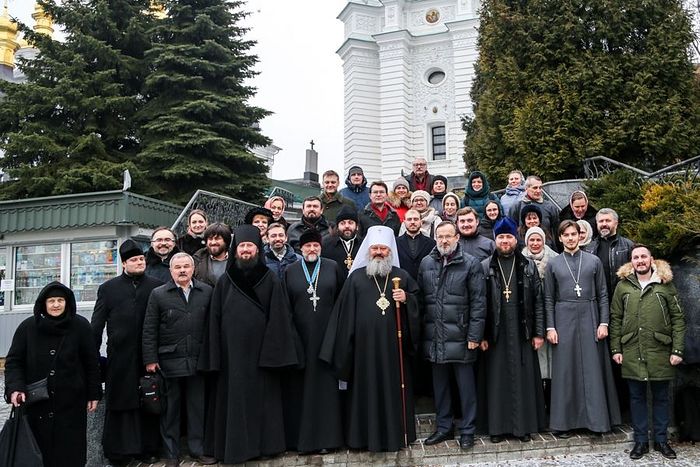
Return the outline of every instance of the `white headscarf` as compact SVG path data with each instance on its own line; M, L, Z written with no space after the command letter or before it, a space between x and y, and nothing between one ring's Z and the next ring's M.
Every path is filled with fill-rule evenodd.
M398 254L394 232L391 228L384 226L377 225L369 228L363 241L359 248L352 265L349 274L358 269L367 266L368 262L368 256L370 247L374 245L383 245L389 247L391 251L392 266L400 267Z

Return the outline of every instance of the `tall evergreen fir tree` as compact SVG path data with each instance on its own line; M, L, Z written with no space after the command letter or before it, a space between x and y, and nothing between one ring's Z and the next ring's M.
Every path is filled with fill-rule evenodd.
M517 168L549 178L580 175L583 158L605 156L643 169L652 170L695 155L700 142L700 86L694 75L689 52L693 39L690 19L680 0L483 0L478 41L479 55L472 95L474 118L465 118L465 161L468 168L485 170L492 179L504 179L511 169Z
M258 59L249 52L253 42L242 39L245 29L238 24L245 14L241 9L243 2L222 0L164 0L168 15L156 29L153 48L146 54L152 71L146 80L145 92L147 103L138 118L142 123L142 150L139 156L140 166L146 168L152 190L147 194L177 202L185 202L199 188L252 201L258 200L267 183L265 164L252 154L249 148L270 143L257 129L257 122L269 113L248 103L255 92L254 88L245 84L245 80L255 75L253 67Z
M134 115L140 104L140 90L145 74L144 52L150 47L147 32L153 19L147 13L149 0L62 0L60 4L52 0L39 0L40 4L65 33L65 40L58 41L34 32L25 25L19 25L26 39L41 51L37 59L18 63L27 77L27 83L19 84L0 81L0 90L4 94L0 108L0 148L6 153L0 163L17 181L0 184L0 197L7 199L115 189L122 187L122 170L130 169L136 189L142 179L133 160L139 147L135 128Z

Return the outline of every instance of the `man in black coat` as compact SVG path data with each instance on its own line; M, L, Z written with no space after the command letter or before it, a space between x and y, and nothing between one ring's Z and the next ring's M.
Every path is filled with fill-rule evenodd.
M216 463L216 459L204 455L203 447L205 404L205 384L203 375L197 373L196 368L213 288L205 283L193 280L194 262L189 254L181 252L174 255L170 260L171 281L153 290L149 299L143 326L143 360L147 372L155 373L159 368L165 378L166 394L166 409L160 419L160 430L166 457L165 467L176 467L179 461L180 411L183 401L186 408L187 434L189 453L197 462L207 465Z
M320 198L316 196L310 196L305 198L302 204L302 219L290 225L287 230L288 244L298 253L300 253L299 240L302 234L310 229L314 229L320 233L324 239L331 236L330 227L323 213L324 211L322 202Z
M400 267L405 270L415 279L417 279L419 267L422 260L429 254L436 244L435 240L421 233L422 220L419 212L413 209L409 209L405 214L404 223L407 232L397 238L397 246L399 257Z
M172 230L166 227L158 227L153 232L151 238L151 246L145 255L146 267L145 275L158 279L162 283L168 282L170 279L169 262L171 257L180 250L176 245L176 235Z
M487 237L479 234L479 214L471 207L465 207L458 210L456 214L457 218L456 222L460 237L459 241L462 251L474 257L479 261L482 261L493 254L495 250L495 242Z
M303 259L292 264L285 272L284 279L285 289L291 308L291 315L303 349L303 369L288 370L283 376L282 387L285 431L288 449L307 453L338 448L344 444L342 399L338 384L330 366L321 361L318 356L330 316L344 280L341 269L335 261L321 257L321 234L311 230L301 235L300 243Z
M433 445L452 438L453 417L451 412L450 373L454 374L458 386L462 417L458 427L460 448L465 449L473 448L477 402L473 364L476 360L478 347L483 337L486 309L483 269L473 256L462 253L456 226L451 221L445 221L436 228L437 246L420 264L418 281L424 306L422 344L423 353L432 364L433 383L436 411L436 431L426 439L425 445Z
M359 249L362 240L358 232L359 228L357 211L353 207L343 206L335 219L336 224L335 235L325 239L323 242L321 253L322 257L328 258L334 260L340 268L344 280L347 276Z
M496 253L481 262L486 278L487 314L485 335L481 345L484 357L480 364L484 366L485 377L479 379L479 385L485 389L479 402L480 412L486 416L480 420L491 436L491 443L503 442L506 435L512 435L524 442L531 441L530 434L545 429L544 398L537 351L544 343L545 327L543 292L538 271L534 263L517 251L517 226L512 219L505 217L495 223Z
M101 346L103 333L106 324L107 328L107 366L105 378L106 398L106 411L102 444L105 455L114 465L125 464L134 456L148 463L157 462L159 450L158 417L146 414L140 410L139 379L144 373L141 354L143 321L149 296L152 290L162 284L161 280L145 275L146 264L144 255L138 244L129 239L123 242L119 249L124 273L100 285L92 317L93 337L98 350Z
M294 335L283 287L275 273L266 266L262 257L262 242L258 228L248 225L241 225L235 229L227 270L213 291L209 319L200 356L199 369L212 372L216 380L208 401L205 434L205 452L212 454L223 463L230 464L241 463L260 456L271 456L285 451L285 440L279 374L275 369L298 365Z

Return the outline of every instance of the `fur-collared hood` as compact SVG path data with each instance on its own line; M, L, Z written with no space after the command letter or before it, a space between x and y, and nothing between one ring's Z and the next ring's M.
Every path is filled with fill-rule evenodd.
M392 205L393 207L398 208L402 205L410 209L411 205L410 197L412 193L409 190L407 197L401 198L393 191L388 194L388 200L387 198L388 203Z
M670 264L664 260L656 259L653 263L652 268L654 271L654 275L657 276L661 283L668 283L672 281L673 275ZM616 275L622 280L627 278L635 272L631 262L629 262L620 267Z

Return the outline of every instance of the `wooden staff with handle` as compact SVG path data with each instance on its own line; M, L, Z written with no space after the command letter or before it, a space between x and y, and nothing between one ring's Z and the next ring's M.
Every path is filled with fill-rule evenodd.
M404 370L402 335L402 330L400 306L400 302L396 300L395 305L398 343L400 376L401 392L402 410L402 418L405 448L409 446L408 439L406 413L406 394ZM401 280L399 277L393 277L392 280L394 290L399 289Z

